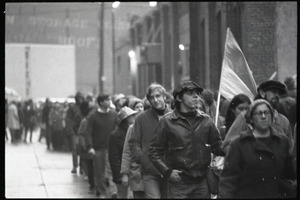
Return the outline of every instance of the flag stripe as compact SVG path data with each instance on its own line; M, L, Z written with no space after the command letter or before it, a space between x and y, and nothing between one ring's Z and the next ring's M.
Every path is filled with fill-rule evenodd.
M253 99L256 92L256 84L251 71L245 58L244 55L235 39L229 28L228 27L227 32L224 55L222 66L221 78L220 83L219 91L223 96L229 100L231 100L234 96L238 94L243 93L247 95Z

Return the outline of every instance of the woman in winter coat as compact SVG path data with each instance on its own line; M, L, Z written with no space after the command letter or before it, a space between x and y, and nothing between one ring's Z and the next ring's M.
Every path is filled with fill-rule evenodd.
M142 182L140 171L141 166L132 159L132 153L128 142L131 136L132 132L132 124L128 129L125 140L123 150L121 168L122 180L122 184L125 185L129 185L133 193L133 197L139 199L145 198L143 180ZM144 101L138 98L133 98L129 100L129 107L134 110L140 112L144 110Z
M253 128L241 133L239 137L232 142L225 158L224 167L220 177L219 190L219 198L277 198L284 197L286 192L282 186L283 180L290 178L294 178L295 174L292 169L292 159L289 153L290 144L287 137L283 134L278 133L271 125L273 122L274 113L273 109L269 103L262 99L260 99L253 102L250 106L249 110L246 115L247 122L251 124Z
M16 143L17 142L17 138L16 137L17 133L20 128L20 126L18 112L16 104L16 102L12 101L13 102L9 103L7 113L7 128L9 129L11 136L11 141L12 143Z
M132 124L133 124L137 111L133 111L133 110L126 106L119 111L118 116L118 121L119 123L115 130L110 134L109 139L108 156L111 169L113 178L113 182L116 183L117 188L118 198L127 198L128 194L128 185L123 185L122 182L121 167L123 148L126 135L128 127Z

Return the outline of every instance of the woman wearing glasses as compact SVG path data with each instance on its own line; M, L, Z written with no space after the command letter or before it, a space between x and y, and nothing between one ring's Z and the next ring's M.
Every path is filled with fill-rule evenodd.
M262 99L258 99L251 104L249 110L245 116L247 121L253 128L250 128L246 131L241 133L239 137L231 143L229 150L225 158L224 167L220 177L219 190L219 198L277 198L284 197L284 192L280 188L282 180L289 178L293 178L295 174L293 172L291 162L292 160L289 153L289 145L288 138L283 134L278 133L271 125L273 121L274 112L270 104L266 101Z

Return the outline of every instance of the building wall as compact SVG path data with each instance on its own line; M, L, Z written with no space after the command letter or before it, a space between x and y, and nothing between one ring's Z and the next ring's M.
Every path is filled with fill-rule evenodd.
M246 58L250 68L253 72L253 75L256 82L258 84L265 80L269 79L273 73L277 70L276 62L276 58L277 54L276 49L276 2L249 2L247 3L243 3L242 8L242 25L244 29L243 36L244 40L243 41L242 49Z
M25 43L48 44L75 45L76 59L76 90L80 90L84 92L92 92L95 94L99 93L99 77L100 55L99 46L103 44L104 53L103 60L104 70L104 91L110 94L113 94L113 83L112 76L113 72L112 59L112 9L111 2L102 2L104 6L104 42L100 45L100 11L101 3L46 3L7 3L5 18L6 22L5 31L5 43ZM115 24L116 40L126 32L128 32L130 16L144 14L151 9L148 5L148 2L122 2L119 7L115 11L115 16L116 22Z
M277 55L278 77L278 81L284 81L285 78L290 75L297 75L297 32L298 34L297 27L297 2L276 2L277 22L276 35Z
M286 73L296 73L297 31L297 12L296 3L286 2L180 2L174 3L163 2L157 9L161 19L161 26L157 30L161 35L161 39L163 79L163 83L167 90L173 89L175 85L182 79L189 78L197 82L203 87L218 90L222 65L223 55L227 28L229 27L243 52L257 84L269 79L276 71L278 76L272 77L276 80L282 80ZM132 25L132 30L141 30L134 35L132 41L140 41L133 43L135 47L142 44L150 33L144 28L145 24L143 18L149 17L147 13L137 23ZM185 54L176 47L181 43L189 47L189 51ZM147 72L139 74L143 77L147 77ZM165 19L167 17L172 18L177 16L177 20ZM168 71L172 76L165 76ZM174 33L179 35L170 37ZM169 58L171 62L166 62Z

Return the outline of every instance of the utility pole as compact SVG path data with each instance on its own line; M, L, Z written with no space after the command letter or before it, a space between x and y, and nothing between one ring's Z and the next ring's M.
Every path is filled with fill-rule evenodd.
M99 60L99 92L102 93L103 93L103 77L104 65L103 67L104 60L103 51L104 43L103 45L104 39L104 2L101 2L100 13L100 20L99 41L99 51L100 55Z

